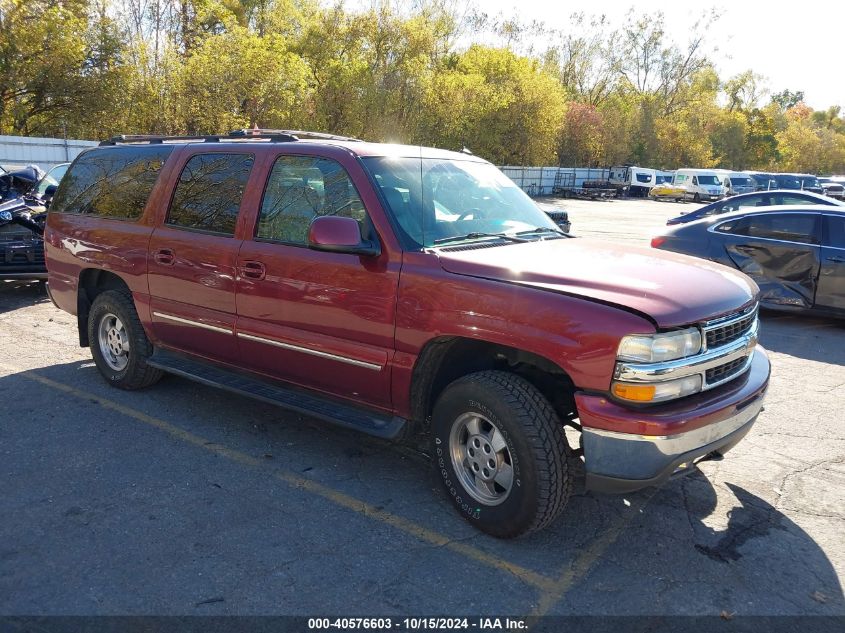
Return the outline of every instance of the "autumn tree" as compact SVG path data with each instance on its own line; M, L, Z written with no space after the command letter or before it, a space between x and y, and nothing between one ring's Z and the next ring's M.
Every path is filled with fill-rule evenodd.
M466 146L476 153L500 164L548 164L555 161L557 145L565 108L563 93L557 80L542 70L538 61L519 57L507 50L473 46L464 53L454 56L446 68L436 75L427 94L420 134L434 141L435 145L455 149Z
M560 30L512 15L486 15L484 6L438 0L389 0L358 9L311 0L0 0L0 133L100 138L121 133L217 133L244 126L305 128L351 135L376 141L406 142L455 149L463 147L497 163L525 164L608 165L630 162L668 169L682 166L845 172L845 120L838 105L812 112L803 102L803 91L784 90L769 97L765 80L750 70L721 81L711 63L708 39L717 16L708 14L685 35L669 34L660 11L643 17L632 11L618 29L604 16L576 12Z
M88 115L95 115L111 102L116 89L117 69L122 62L119 32L102 5L91 5L85 0L0 0L0 133L62 135L66 129L75 134L89 134L92 128L87 125Z

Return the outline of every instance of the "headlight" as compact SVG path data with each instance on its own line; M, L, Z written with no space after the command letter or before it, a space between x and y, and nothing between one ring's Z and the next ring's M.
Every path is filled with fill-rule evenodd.
M620 343L618 353L618 360L652 363L662 362L680 359L697 354L701 349L701 334L697 328L691 328L681 331L649 335L636 335L624 337Z
M702 375L696 374L673 380L645 384L614 382L612 386L612 392L618 398L634 402L660 402L679 398L699 392L702 387Z

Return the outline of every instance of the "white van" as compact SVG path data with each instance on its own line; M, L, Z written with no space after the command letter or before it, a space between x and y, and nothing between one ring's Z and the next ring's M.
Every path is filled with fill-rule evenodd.
M656 170L629 165L612 167L610 171L610 184L619 190L626 189L629 195L635 197L646 197L651 189L657 184Z
M725 196L730 196L739 194L752 192L756 190L756 184L752 178L747 174L729 170L720 169L715 170L719 176L725 191Z
M685 199L691 199L695 202L719 200L725 196L725 189L717 172L712 169L678 169L675 174L673 184L685 189Z

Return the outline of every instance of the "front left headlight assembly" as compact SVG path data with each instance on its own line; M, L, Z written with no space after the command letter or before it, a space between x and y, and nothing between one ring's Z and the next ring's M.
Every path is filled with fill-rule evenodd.
M645 335L633 335L624 337L620 342L617 358L619 362L617 368L625 364L655 364L668 363L696 355L701 352L702 342L701 332L696 327L678 331ZM700 375L692 375L676 379L648 382L627 382L616 380L611 384L611 392L619 399L637 403L656 403L675 399L694 394L702 390L702 379Z
M700 331L696 328L689 328L681 331L648 335L638 335L626 336L621 340L617 356L618 360L643 363L656 363L676 360L697 354L701 351L702 340Z

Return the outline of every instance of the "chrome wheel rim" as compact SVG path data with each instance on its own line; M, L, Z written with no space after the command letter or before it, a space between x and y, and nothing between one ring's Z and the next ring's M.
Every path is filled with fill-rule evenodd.
M123 323L115 314L107 313L100 321L98 329L98 341L100 350L107 365L114 371L121 371L128 366L130 346L127 332Z
M454 421L450 432L449 447L453 468L463 487L472 498L488 506L501 504L508 497L513 485L513 469L511 455L504 437L497 427L486 416L472 412L463 414Z

